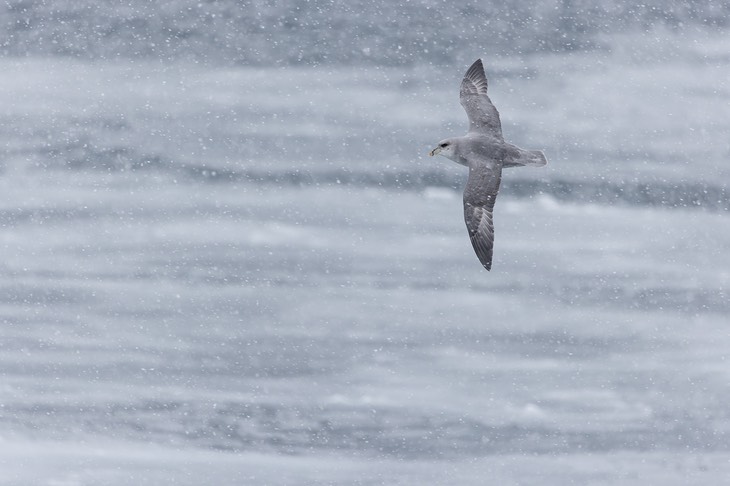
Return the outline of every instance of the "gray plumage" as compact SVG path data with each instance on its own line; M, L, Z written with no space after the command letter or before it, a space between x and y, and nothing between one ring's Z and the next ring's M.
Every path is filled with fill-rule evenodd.
M445 139L429 154L433 156L439 154L469 168L469 174L463 196L465 221L471 242L477 256L482 264L487 270L491 269L493 253L494 237L493 210L500 184L502 169L506 167L533 166L537 167L546 165L547 161L543 153L537 150L524 150L504 141L499 114L487 94L488 83L480 58L467 71L460 86L460 102L469 119L469 132L464 136Z

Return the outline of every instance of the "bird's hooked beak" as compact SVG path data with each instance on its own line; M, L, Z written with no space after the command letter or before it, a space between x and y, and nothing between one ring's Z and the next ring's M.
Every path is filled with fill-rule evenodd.
M429 153L430 156L434 156L439 154L441 152L442 148L440 147L436 147L430 152Z

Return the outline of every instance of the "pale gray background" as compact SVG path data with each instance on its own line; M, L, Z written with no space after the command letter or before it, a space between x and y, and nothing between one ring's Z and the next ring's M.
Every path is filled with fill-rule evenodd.
M558 1L497 3L434 2L216 2L12 1L0 6L0 411L0 485L282 484L449 485L701 485L730 483L730 299L730 227L729 6L722 2L601 2ZM438 140L466 131L466 118L457 100L460 76L477 57L483 58L507 141L548 154L546 169L507 169L495 211L496 240L493 272L485 272L474 255L462 220L463 167L426 155Z

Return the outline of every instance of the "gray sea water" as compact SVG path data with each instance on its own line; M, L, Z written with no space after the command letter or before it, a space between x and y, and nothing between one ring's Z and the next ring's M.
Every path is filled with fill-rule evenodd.
M648 32L595 38L610 49L498 54L475 49L462 56L483 57L506 138L517 145L544 150L550 162L544 169L506 169L495 211L496 239L493 271L485 272L473 253L462 220L463 167L426 155L438 140L465 131L466 121L457 97L464 68L415 61L406 66L325 64L266 66L203 64L186 59L70 57L56 53L0 58L0 250L0 485L242 484L677 485L730 483L730 298L730 135L727 36L721 33Z

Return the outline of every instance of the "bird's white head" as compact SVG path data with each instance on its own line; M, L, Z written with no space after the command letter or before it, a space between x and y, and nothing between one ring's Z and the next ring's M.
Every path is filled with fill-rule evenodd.
M451 139L447 139L440 141L437 147L432 150L429 154L431 156L440 155L455 161L456 159L455 145L456 145L455 141Z

